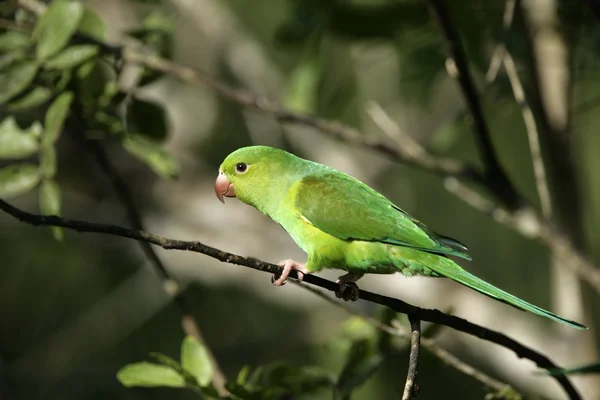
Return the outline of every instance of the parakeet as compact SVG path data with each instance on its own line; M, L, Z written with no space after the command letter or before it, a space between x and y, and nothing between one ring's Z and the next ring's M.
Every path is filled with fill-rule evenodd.
M221 164L215 186L216 196L224 203L223 197L234 197L254 207L284 228L307 256L306 265L289 259L281 262L284 271L273 283L279 286L285 282L291 270L296 270L299 280L306 274L317 272L324 268L339 269L348 272L337 280L340 285L339 297L357 299L358 289L355 282L366 273L379 274L401 273L407 276L421 275L432 277L446 277L488 296L517 308L537 314L579 329L588 329L583 325L561 317L514 296L472 275L447 256L455 256L470 261L466 246L457 240L438 234L397 206L384 196L355 178L327 166L301 158L282 150L265 146L250 146L233 151Z

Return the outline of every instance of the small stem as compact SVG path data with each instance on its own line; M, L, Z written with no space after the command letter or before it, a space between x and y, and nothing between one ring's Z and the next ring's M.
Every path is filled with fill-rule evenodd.
M418 367L420 355L421 339L421 324L420 320L409 314L409 318L411 326L409 366L405 385L402 400L411 400L418 392L418 387L416 383L416 380L418 372Z

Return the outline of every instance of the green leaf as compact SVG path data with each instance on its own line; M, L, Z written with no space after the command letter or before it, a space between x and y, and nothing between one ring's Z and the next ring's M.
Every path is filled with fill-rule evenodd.
M40 180L40 174L36 165L29 163L19 163L0 168L0 198L12 198L27 193L37 186Z
M0 159L17 159L27 157L36 153L39 148L39 142L38 140L39 134L38 130L41 130L39 123L35 123L27 130L22 130L17 124L13 116L9 116L0 123Z
M71 103L73 99L73 92L64 92L54 100L48 109L45 116L45 130L44 141L47 143L54 143L61 134L64 122L68 114Z
M335 378L330 372L320 367L312 366L306 366L298 367L283 363L268 366L267 371L263 372L267 387L278 387L283 389L287 392L296 393L296 394L312 392L325 387L331 387L335 385Z
M239 372L236 379L236 383L240 385L245 385L251 372L251 367L247 365L245 365Z
M56 175L57 167L57 163L56 150L53 143L47 142L42 142L42 150L40 154L40 171L45 178L52 178Z
M180 363L175 360L172 358L164 354L156 352L152 352L148 354L161 364L169 367L175 370L180 373L184 370Z
M372 349L368 340L362 340L354 343L350 350L346 364L340 374L337 385L338 390L342 396L350 394L352 390L362 384L375 373L377 369L381 366L383 359L379 354L373 353Z
M30 36L21 32L13 31L8 31L0 36L0 52L7 52L19 49L26 48L30 43Z
M310 59L298 65L292 72L288 80L286 87L286 92L284 100L284 104L292 110L307 113L314 113L317 105L317 99L320 76L320 70L321 66L317 57L311 57Z
M155 140L163 140L167 135L167 129L166 113L163 107L156 103L144 100L133 98L126 110L128 132L138 132Z
M117 374L118 379L125 387L157 387L161 386L181 388L185 387L185 381L183 377L174 370L166 366L145 362L141 362L127 365L119 370Z
M61 216L61 192L57 183L51 179L44 179L40 186L39 196L40 210L42 215L55 216ZM64 235L61 227L57 227L53 226L52 231L55 240L62 241Z
M83 14L84 9L83 4L77 1L57 0L52 1L45 14L39 20L32 36L37 40L36 57L40 60L44 60L61 50L68 42L78 27Z
M73 45L63 50L59 53L45 62L45 67L51 69L68 69L73 68L87 61L98 54L99 48L95 45Z
M178 162L169 154L155 142L140 135L130 134L125 137L123 141L123 146L128 152L139 160L147 165L156 173L162 177L172 179L178 176L180 168Z
M22 61L27 58L27 51L24 49L19 49L6 53L0 55L0 71L3 71L17 62Z
M7 104L7 110L11 112L19 111L23 110L37 107L43 104L51 98L52 94L51 90L45 87L40 86L36 86L30 91L26 94L15 100Z
M83 13L78 29L80 32L84 34L99 40L105 40L106 26L103 20L99 17L97 13L90 9L86 7L83 12Z
M26 89L33 80L37 73L38 67L34 62L21 62L21 63L11 65L7 70L0 74L0 104L6 103L6 102Z
M195 377L200 386L206 386L211 382L213 374L213 368L208 351L203 344L191 336L186 336L182 343L181 352L181 363L182 367Z
M157 31L167 33L171 33L175 26L175 21L171 18L167 16L164 12L160 11L154 11L149 14L142 22L142 27L150 31Z

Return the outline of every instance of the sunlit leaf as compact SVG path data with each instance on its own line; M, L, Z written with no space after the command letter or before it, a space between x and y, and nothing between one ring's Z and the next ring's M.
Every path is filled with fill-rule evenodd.
M45 130L44 141L47 143L52 143L56 141L61 134L64 122L68 114L71 103L73 99L73 94L70 92L64 92L54 100L48 109L45 116Z
M27 51L24 49L17 49L6 53L0 54L0 71L4 71L4 70L18 62L27 59Z
M57 162L56 149L53 143L44 141L42 143L42 147L40 155L40 171L45 178L51 178L56 175L57 167Z
M79 26L78 30L82 33L94 38L101 40L105 39L106 26L104 22L98 15L96 12L86 7L83 12Z
M138 132L155 140L163 140L167 135L167 116L163 107L156 103L144 100L133 98L131 102L128 104L126 113L127 117L127 126L129 131L134 132Z
M15 100L7 104L7 110L13 112L37 107L43 104L51 98L52 94L51 90L45 87L40 86L36 86L30 91L26 94Z
M22 62L20 63L14 64L0 74L0 104L7 102L9 100L23 91L28 87L35 77L38 67L34 62Z
M68 42L78 27L83 14L84 7L82 3L77 1L60 0L56 0L51 2L46 12L39 20L33 33L33 37L37 40L36 57L41 60L48 58L62 49Z
M213 374L213 368L208 351L203 344L196 339L190 336L186 336L182 343L181 352L181 363L182 367L195 377L200 386L206 386L211 382Z
M267 367L263 374L262 378L266 381L264 386L282 388L289 392L297 394L311 392L326 387L331 387L335 385L335 378L330 372L320 367L312 366L295 366L284 363L279 363Z
M166 366L145 362L141 362L127 365L119 370L117 374L118 379L124 386L131 387L137 386L142 387L156 387L161 386L182 388L186 385L183 377L174 370Z
M163 177L168 178L174 178L178 176L180 168L178 162L157 143L140 135L130 134L125 137L123 141L123 145L126 150L136 158L150 167L154 172Z
M36 165L29 163L19 163L0 168L0 198L6 199L18 196L27 193L37 186L40 180L40 174Z
M42 215L57 216L61 216L61 192L57 183L54 180L46 179L41 182L39 194L40 211ZM59 241L63 240L63 231L61 227L52 227L52 232L55 239Z
M151 352L149 355L161 364L162 364L171 368L179 372L183 369L183 368L180 363L175 360L172 358L164 354L156 352Z
M30 43L30 39L29 35L21 32L13 31L8 31L0 36L0 52L7 52L27 47Z
M38 139L39 135L38 129L42 129L39 123L35 123L27 130L22 130L17 124L13 116L9 116L0 123L0 159L17 159L27 157L36 153L39 148L39 143Z
M286 87L286 92L284 102L287 107L295 111L307 113L314 113L316 107L318 90L320 75L320 64L318 58L313 57L308 60L296 66L288 80Z
M45 67L51 69L67 69L75 67L87 61L98 54L98 46L92 45L73 45L63 50L45 62Z
M171 18L166 15L163 11L156 11L151 13L143 19L142 24L141 24L143 28L153 31L159 31L167 33L172 32L175 26L175 21Z
M246 383L251 372L251 367L247 365L245 365L239 372L236 379L236 383L242 385Z

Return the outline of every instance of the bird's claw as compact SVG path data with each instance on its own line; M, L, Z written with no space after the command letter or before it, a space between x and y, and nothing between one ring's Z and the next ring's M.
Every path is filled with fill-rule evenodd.
M297 279L301 282L304 278L305 274L308 274L309 272L304 266L304 264L295 261L290 259L281 261L277 265L284 267L282 272L271 277L271 281L273 285L278 286L283 286L288 278L291 271L295 270L297 275Z
M344 300L345 301L357 301L359 298L360 290L357 284L353 282L349 282L345 283L338 281L340 287L339 291L335 292L336 297Z

